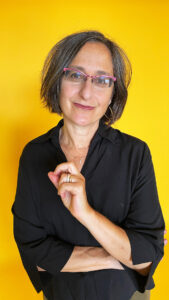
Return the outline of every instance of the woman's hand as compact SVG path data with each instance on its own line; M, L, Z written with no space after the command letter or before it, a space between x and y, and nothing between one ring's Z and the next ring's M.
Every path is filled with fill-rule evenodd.
M87 200L86 192L85 187L85 180L84 176L80 173L73 162L67 162L61 164L57 166L54 172L50 172L49 171L48 176L51 181L55 186L58 191L58 193L60 196L65 207L69 210L72 215L80 221L81 220L89 213L91 207L90 206Z

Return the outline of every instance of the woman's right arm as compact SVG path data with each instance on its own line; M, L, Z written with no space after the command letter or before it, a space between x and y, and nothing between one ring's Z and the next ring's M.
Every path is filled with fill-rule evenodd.
M94 271L104 269L123 269L122 265L115 259L105 250L101 247L87 247L75 246L73 251L69 259L62 269L61 272L83 272ZM38 271L46 271L38 266L37 266Z
M74 248L74 245L61 240L52 235L48 235L46 228L42 224L40 216L40 207L41 203L34 190L34 182L31 177L32 157L32 152L30 156L30 149L27 145L20 158L18 174L17 188L14 202L12 206L12 210L14 221L13 228L14 226L14 237L24 266L31 280L38 279L38 274L37 265L45 270L52 275L57 275L68 260L72 253Z
M27 153L28 147L26 147L23 152L20 160L18 176L17 189L14 203L12 207L12 212L14 216L14 236L26 271L32 274L32 272L37 272L37 266L42 269L46 270L49 274L55 275L59 272L67 272L75 270L87 271L93 269L104 269L107 265L109 256L104 249L97 247L77 247L64 241L60 240L53 236L49 236L40 220L39 216L40 204L34 192L33 185L30 174L29 175L30 164L29 153ZM110 268L110 263L107 267ZM111 258L110 260L112 264Z

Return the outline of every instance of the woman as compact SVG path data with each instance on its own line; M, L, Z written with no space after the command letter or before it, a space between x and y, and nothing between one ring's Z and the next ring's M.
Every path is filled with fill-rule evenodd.
M163 240L164 222L159 202L150 150L146 143L137 138L110 127L122 115L127 99L127 88L129 84L131 75L131 67L126 55L119 46L97 31L87 31L68 36L55 45L49 54L45 62L42 79L41 96L45 104L50 110L64 116L58 125L45 134L28 143L23 150L20 160L16 197L12 209L14 216L14 234L24 266L37 292L42 291L48 300L59 299L89 299L113 299L117 300L138 299L149 299L149 290L154 287L152 276L163 255Z

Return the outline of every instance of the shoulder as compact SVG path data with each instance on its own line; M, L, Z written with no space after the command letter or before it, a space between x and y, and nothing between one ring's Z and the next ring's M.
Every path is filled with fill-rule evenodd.
M103 131L102 132L102 136L103 136L111 142L109 145L112 145L113 149L115 146L120 154L127 159L131 159L137 161L137 160L141 162L143 160L147 158L149 159L151 158L151 154L150 149L146 141L140 138L127 133L115 128L111 127L105 127Z
M41 135L29 141L27 145L25 146L32 144L39 144L47 142L50 138L55 132L57 128L57 126L56 126L52 128L48 130L48 131Z
M57 126L56 126L52 128L45 133L31 140L26 144L25 145L22 151L20 159L23 160L28 160L40 154L41 150L45 150L47 146L48 145L49 145L51 139L55 134L56 136Z
M146 162L150 162L152 159L152 157L150 149L148 143L144 140L143 140L138 137L122 132L119 130L117 130L118 138L120 142L122 151L127 154L127 156L137 164L137 163L141 164L145 164Z
M117 138L119 142L120 143L124 146L129 146L130 148L130 146L138 148L144 148L146 144L147 145L146 141L145 141L140 138L127 133L120 131L122 130L116 129L115 129L117 133Z
M138 137L132 135L115 128L111 127L103 126L105 127L102 127L101 135L106 138L114 144L121 146L123 148L130 148L143 149L146 147L148 147L147 142L143 140Z
M126 148L132 149L136 152L142 153L143 154L150 153L150 149L148 144L147 141L144 140L140 138L127 133L123 132L119 130L117 130L118 134L118 137L120 141L122 146Z

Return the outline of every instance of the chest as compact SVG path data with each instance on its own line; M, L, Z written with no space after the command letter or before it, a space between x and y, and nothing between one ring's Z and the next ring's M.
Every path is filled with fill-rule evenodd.
M82 169L88 152L88 148L83 149L79 152L75 151L74 149L70 149L62 145L61 144L61 149L65 156L67 161L69 162L73 162L80 173Z
M82 169L82 174L85 178L87 199L89 203L94 209L102 214L116 224L121 224L124 220L128 211L130 203L130 198L131 178L127 168L122 161L117 158L117 156L109 156L104 153L98 153L98 156L94 155L94 152L88 154ZM61 239L71 242L77 245L89 245L94 246L98 245L96 241L85 227L73 217L63 204L61 199L57 193L57 191L46 175L49 170L45 169L36 176L35 180L41 203L40 212L42 220L48 234L56 236ZM56 162L54 160L52 169L56 168ZM66 159L70 159L68 155Z

